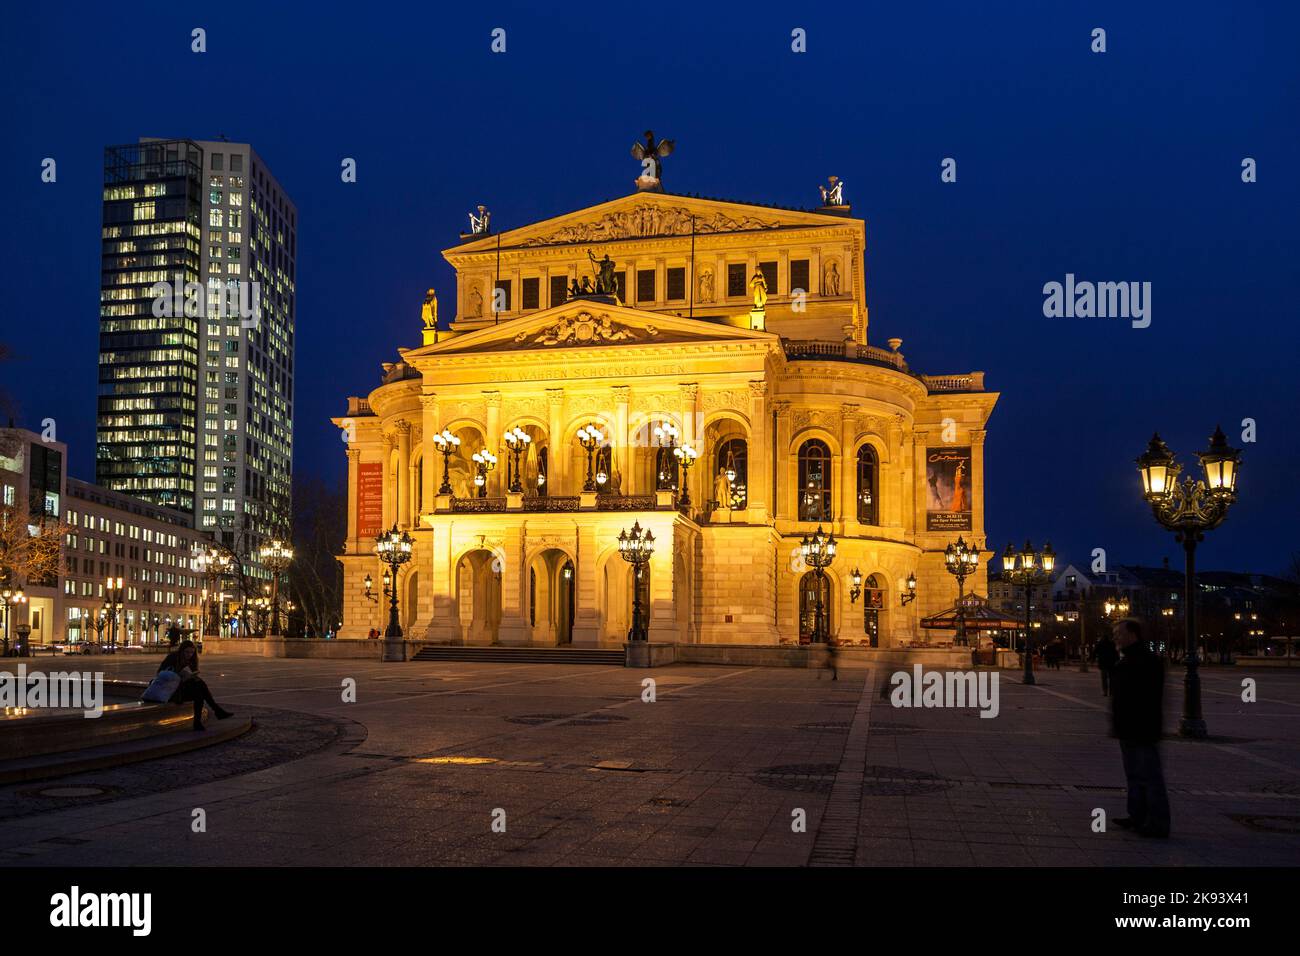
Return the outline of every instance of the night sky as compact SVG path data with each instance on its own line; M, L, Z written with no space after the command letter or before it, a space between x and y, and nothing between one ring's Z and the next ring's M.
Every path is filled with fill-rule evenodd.
M1300 535L1297 377L1298 78L1296 5L1243 3L541 4L316 4L24 4L12 10L0 41L8 118L0 179L5 208L2 332L21 357L0 372L28 427L50 416L71 448L71 473L92 480L103 147L149 136L250 141L299 207L295 470L340 479L346 463L331 417L376 385L380 362L419 342L419 304L431 284L451 313L451 271L441 257L481 201L501 230L627 194L639 169L628 148L646 127L678 142L664 169L668 190L811 208L828 174L842 177L854 214L867 220L866 278L872 344L897 335L912 368L932 374L982 370L1002 397L988 426L986 515L990 547L1046 537L1075 562L1103 546L1114 564L1181 559L1139 498L1133 459L1156 428L1190 467L1217 422L1238 446L1243 417L1258 421L1258 443L1245 445L1239 503L1197 556L1202 567L1282 572ZM1042 286L1069 273L1088 280L1152 282L1152 326L1141 330L1120 319L1044 318ZM357 159L358 183L340 182L341 158ZM792 28L808 30L808 53L790 52ZM208 53L190 53L192 28L206 28ZM40 182L42 158L57 159L58 183ZM1258 183L1241 183L1242 158L1258 160ZM1089 52L1093 27L1107 29L1107 53ZM957 183L940 183L942 158L957 159ZM507 30L507 53L489 52L492 28Z

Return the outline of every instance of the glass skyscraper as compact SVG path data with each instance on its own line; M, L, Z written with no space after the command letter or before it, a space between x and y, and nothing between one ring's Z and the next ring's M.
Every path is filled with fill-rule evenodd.
M296 207L250 145L216 141L142 139L140 143L106 150L97 482L190 514L197 528L215 533L217 540L256 562L257 548L269 537L287 537L291 503L294 332L296 309Z

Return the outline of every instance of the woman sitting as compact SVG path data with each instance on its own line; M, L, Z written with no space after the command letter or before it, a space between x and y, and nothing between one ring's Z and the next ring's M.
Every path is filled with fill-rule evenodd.
M206 702L218 720L223 720L233 715L215 702L206 683L197 676L198 665L196 648L193 641L185 640L179 646L177 650L167 655L159 668L159 672L169 670L179 675L181 679L180 685L169 701L173 703L194 702L194 730L203 730L203 707Z

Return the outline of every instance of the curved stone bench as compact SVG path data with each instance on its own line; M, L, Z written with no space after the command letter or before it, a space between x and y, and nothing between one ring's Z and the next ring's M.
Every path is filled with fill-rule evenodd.
M213 720L204 732L193 731L193 703L173 704L142 703L137 699L147 686L146 682L104 681L104 706L102 716L88 719L81 711L29 711L22 715L0 715L0 783L43 778L154 758L214 744L240 735L252 728L251 717L236 717L220 723Z

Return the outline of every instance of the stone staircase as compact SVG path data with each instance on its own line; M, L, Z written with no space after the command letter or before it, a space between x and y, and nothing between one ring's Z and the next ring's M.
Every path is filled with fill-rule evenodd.
M530 663L586 665L625 666L625 652L621 649L553 647L472 646L426 645L411 658L416 661L446 661L508 663Z

